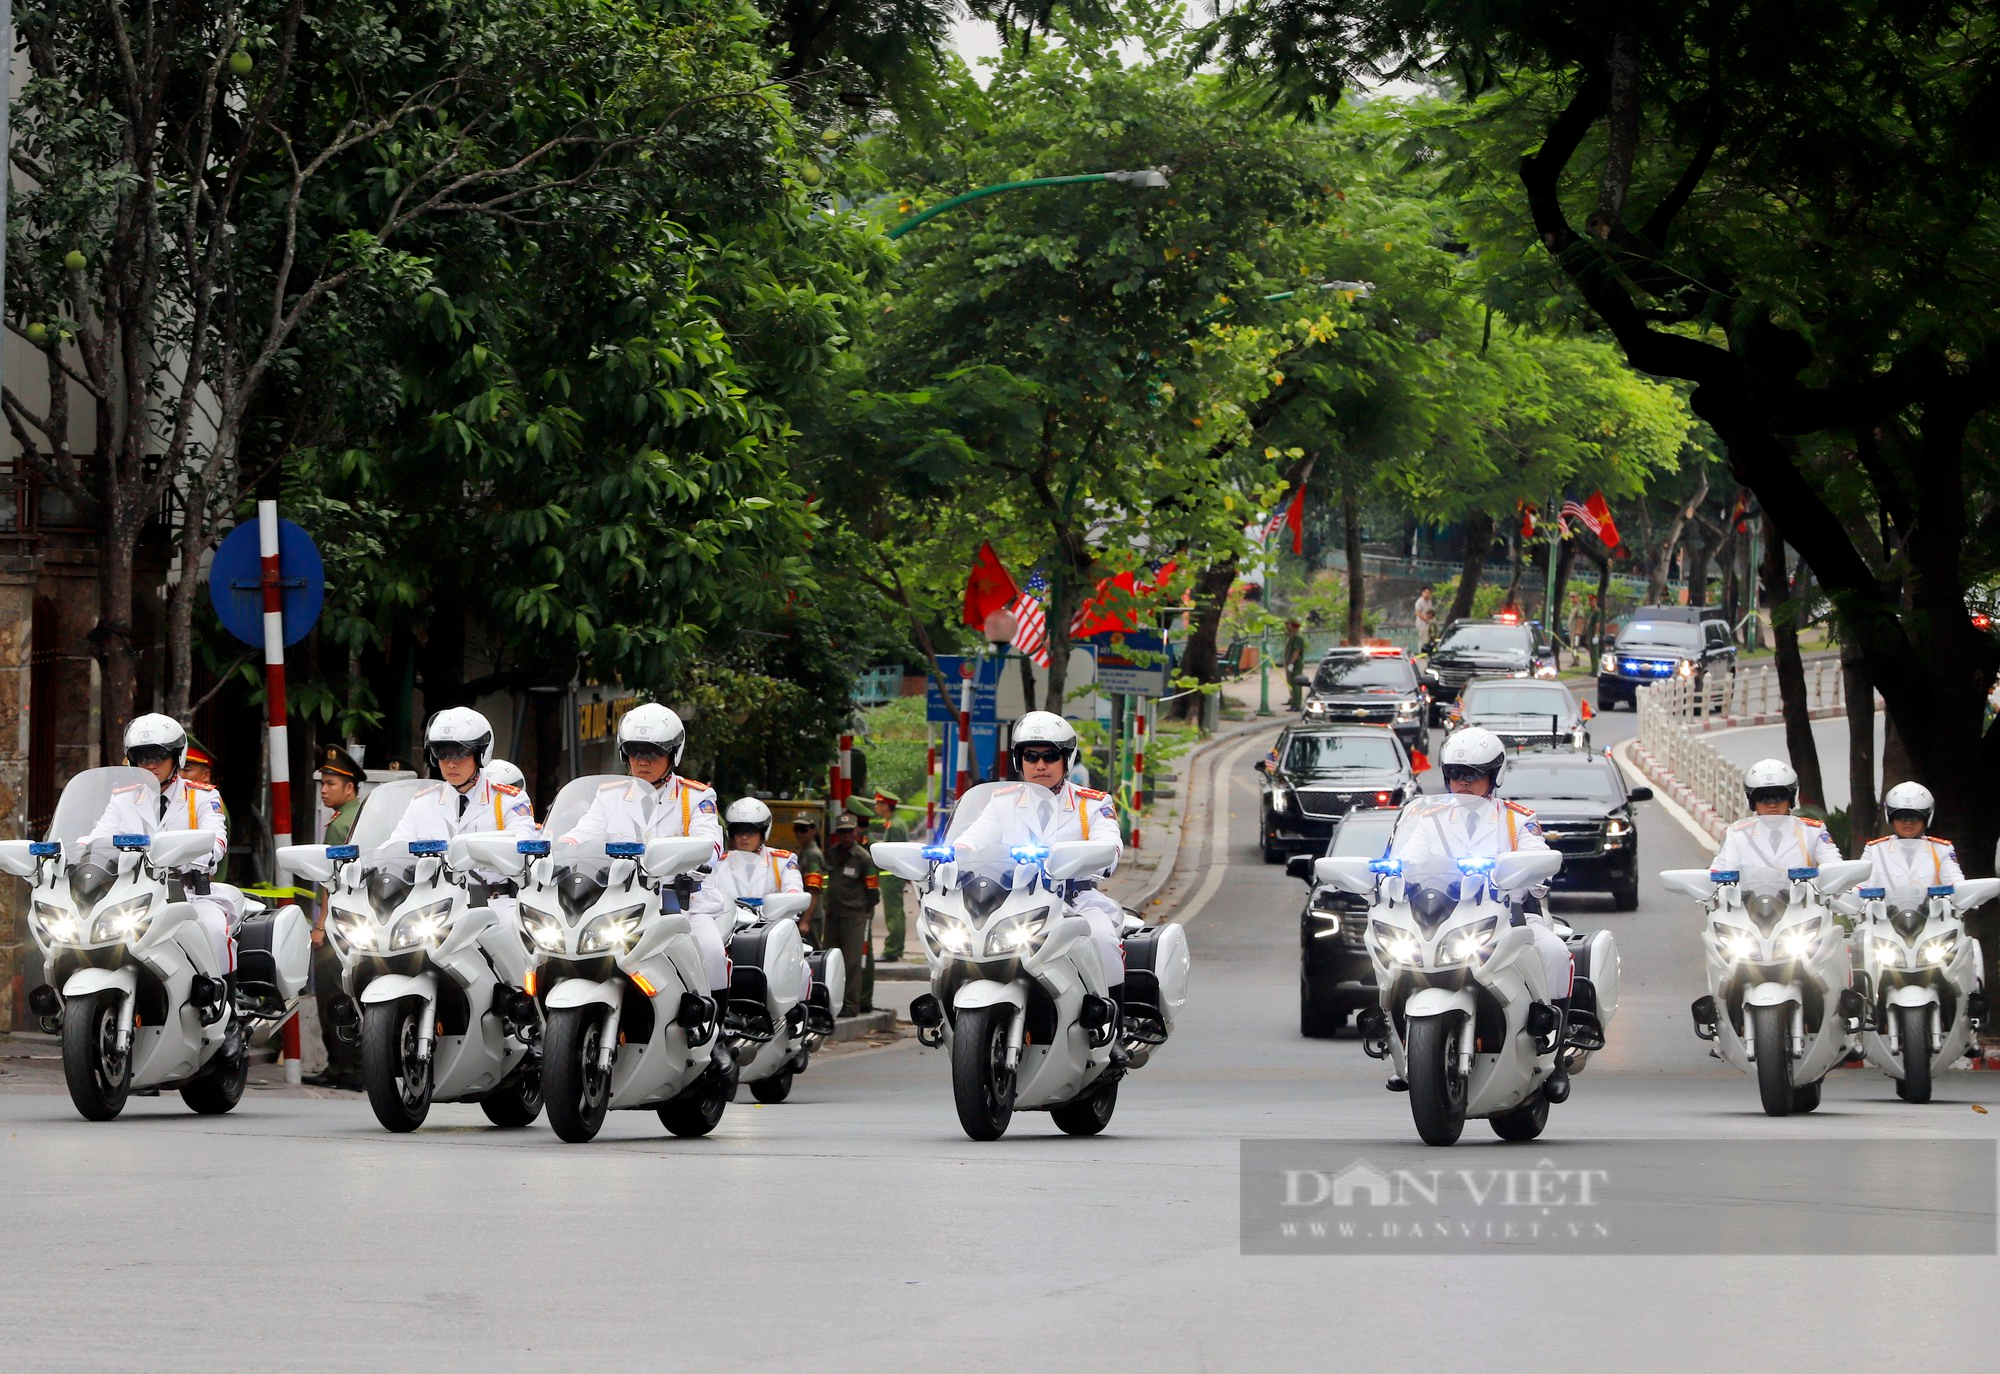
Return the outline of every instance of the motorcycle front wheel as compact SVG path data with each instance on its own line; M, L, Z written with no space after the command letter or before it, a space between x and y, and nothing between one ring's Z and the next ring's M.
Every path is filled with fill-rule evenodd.
M1914 1104L1929 1103L1932 1095L1929 1008L1920 1006L1895 1007L1905 1076L1897 1082L1898 1095L1905 1101Z
M590 1141L600 1131L608 1109L610 1071L599 1067L604 1011L599 1005L554 1009L547 1014L541 1082L542 1095L551 1126L559 1138L572 1144Z
M1462 1133L1469 1089L1468 1077L1458 1072L1452 1043L1453 1017L1447 1016L1427 1016L1411 1021L1406 1046L1409 1092L1414 1121L1421 1139L1428 1145L1447 1146L1456 1143Z
M227 1114L239 1104L246 1087L249 1062L248 1046L239 1024L239 1050L232 1060L223 1060L219 1053L203 1075L180 1090L186 1105L198 1114L211 1115Z
M491 1123L502 1128L519 1128L532 1124L541 1113L543 1106L543 1090L541 1069L538 1064L525 1061L506 1080L480 1100L479 1105Z
M1758 1006L1750 1009L1753 1041L1756 1053L1756 1067L1761 1103L1767 1115L1782 1116L1790 1114L1794 1107L1794 1092L1790 1077L1789 1034L1791 1011L1790 1006Z
M1005 1133L1013 1114L1016 1085L1014 1072L1006 1067L1008 1032L1014 1010L1011 1005L980 1007L960 1013L953 1034L951 1051L954 1100L961 1126L972 1140L995 1141Z
M421 1127L429 1112L433 1086L430 1059L419 1052L424 1007L421 1001L408 997L400 1001L369 1004L362 1012L362 1075L366 1092L379 1123L392 1132L407 1133Z
M62 1015L62 1055L65 1078L74 1104L84 1119L98 1121L112 1120L121 1112L129 1093L132 1067L129 1048L121 1052L115 1047L122 994L107 990L72 998L64 1005Z

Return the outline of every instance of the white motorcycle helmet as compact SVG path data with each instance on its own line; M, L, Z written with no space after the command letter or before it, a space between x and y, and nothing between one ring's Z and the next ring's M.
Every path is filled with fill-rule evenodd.
M735 839L739 831L755 830L760 838L760 845L767 840L773 819L771 811L761 800L753 797L744 797L731 804L727 809L724 816L725 829L731 840Z
M1743 781L1747 801L1753 810L1760 800L1784 800L1789 806L1796 803L1799 777L1789 764L1779 759L1768 758L1754 763L1744 772Z
M1029 745L1055 745L1061 752L1065 772L1074 765L1078 752L1078 740L1074 728L1062 716L1046 711L1032 711L1021 716L1014 726L1009 753L1015 776L1022 776L1021 750Z
M634 752L646 755L664 754L672 767L678 767L685 744L685 728L679 716L665 705L646 703L631 709L620 721L617 733L618 754L621 759L628 761Z
M1883 798L1883 805L1887 819L1894 821L1901 816L1918 818L1927 830L1934 814L1935 802L1932 793L1920 784L1913 782L1904 782L1890 788Z
M425 736L426 757L434 764L443 756L471 756L479 768L484 769L491 754L493 734L490 722L478 711L465 707L454 707L438 712L427 725Z
M1449 736L1440 751L1438 762L1441 774L1449 783L1454 769L1474 769L1488 778L1493 792L1497 791L1505 769L1507 754L1504 742L1494 733L1484 728L1474 726L1461 728Z
M525 776L519 768L508 760L494 759L486 764L483 771L488 781L494 783L521 789L525 789Z
M170 758L175 773L185 766L188 743L186 732L174 718L160 713L150 713L134 718L127 726L124 733L124 748L126 761L135 766Z

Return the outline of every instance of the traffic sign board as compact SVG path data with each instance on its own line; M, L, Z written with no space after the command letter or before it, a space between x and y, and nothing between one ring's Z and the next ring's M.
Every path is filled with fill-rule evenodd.
M241 641L260 648L263 644L262 568L256 520L239 525L216 547L209 576L210 597L222 626ZM284 644L298 643L314 626L323 606L325 584L323 563L312 537L294 522L279 519L279 578L283 600Z

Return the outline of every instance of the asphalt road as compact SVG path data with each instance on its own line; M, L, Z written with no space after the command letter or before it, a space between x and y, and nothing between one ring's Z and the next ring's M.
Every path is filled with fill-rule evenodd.
M1624 997L1610 1040L1536 1146L1503 1145L1478 1121L1431 1165L1505 1167L1584 1158L1613 1172L1716 1141L1765 1142L1722 1159L1701 1182L1651 1197L1648 1221L1680 1255L1559 1254L1513 1239L1469 1241L1450 1254L1245 1256L1239 1235L1239 1159L1243 1141L1338 1140L1404 1162L1415 1139L1407 1105L1353 1040L1303 1041L1296 1032L1298 884L1258 860L1254 831L1258 734L1209 755L1229 783L1224 844L1210 854L1211 817L1192 816L1194 995L1170 1047L1128 1083L1105 1136L1072 1141L1031 1113L1001 1143L973 1145L955 1124L944 1057L909 1043L820 1063L782 1107L738 1102L711 1139L675 1141L650 1114L619 1113L591 1146L561 1146L545 1127L497 1131L473 1107L441 1107L415 1136L387 1136L360 1102L253 1094L232 1117L198 1120L173 1099L135 1100L117 1123L84 1124L63 1095L0 1094L0 1311L7 1367L26 1369L516 1369L605 1365L686 1370L1004 1370L1493 1369L1856 1369L1920 1356L1927 1368L1969 1367L1991 1351L1972 1314L1995 1281L1991 1176L1959 1205L1893 1179L1861 1208L1808 1188L1788 1196L1804 1142L1994 1140L2000 1100L1987 1074L1948 1074L1932 1107L1903 1106L1877 1073L1837 1072L1819 1113L1773 1121L1759 1114L1751 1080L1706 1058L1684 1010L1702 984L1695 920L1647 879L1639 912L1619 916L1585 898L1565 904L1573 922L1614 929L1623 951ZM1905 1219L1975 1242L1985 1255L1865 1258L1872 1227ZM1640 831L1647 873L1707 857L1656 805L1644 805ZM1806 1221L1818 1237L1813 1255L1744 1255L1779 1224ZM1600 744L1631 730L1622 714L1597 722Z

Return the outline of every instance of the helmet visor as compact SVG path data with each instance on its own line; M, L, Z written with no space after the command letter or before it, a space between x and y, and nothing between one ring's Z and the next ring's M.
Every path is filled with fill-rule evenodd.
M1794 794L1792 788L1777 786L1768 786L1752 789L1748 793L1748 800L1752 806L1767 802L1783 802L1788 804L1793 801Z
M1063 762L1067 756L1067 751L1058 746L1046 744L1025 744L1018 747L1016 751L1018 758L1025 763L1035 763L1042 764Z
M1440 772L1445 782L1469 782L1492 778L1495 768L1487 766L1454 763L1442 765Z
M179 756L179 749L165 745L153 744L136 745L126 751L126 759L132 766L144 767L174 760Z
M658 760L668 758L671 751L662 744L646 741L629 741L620 746L622 755L628 759Z
M427 746L432 757L439 760L469 759L476 758L477 751L474 745L457 741L436 741Z
M1913 821L1925 825L1928 821L1928 813L1922 810L1906 808L1897 808L1888 811L1887 816L1891 822L1902 821Z

